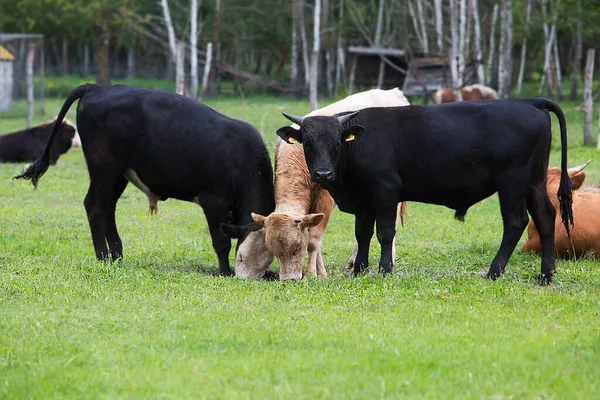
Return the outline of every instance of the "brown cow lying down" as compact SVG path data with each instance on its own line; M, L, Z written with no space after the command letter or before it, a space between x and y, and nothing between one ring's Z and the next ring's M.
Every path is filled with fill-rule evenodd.
M320 250L325 229L335 205L333 198L316 183L312 182L305 159L303 145L290 145L279 139L277 143L275 159L275 194L276 210L268 216L253 214L253 218L258 227L264 227L266 247L277 257L280 267L279 276L281 280L302 278L316 275L326 277L326 271ZM333 115L341 112L358 110L369 107L388 107L410 105L403 92L396 88L389 90L375 89L355 94L323 108L313 111L308 115ZM250 274L244 269L244 275L238 273L236 262L236 276L247 278L264 276L265 271L260 271ZM357 247L356 245L347 267L352 269L356 257ZM226 234L235 237L235 230L226 226L222 228ZM402 217L405 208L401 202L398 206L398 214ZM303 273L302 267L308 251L308 262Z
M497 93L493 88L478 84L473 84L475 85L465 86L461 90L462 101L486 100L497 99ZM452 88L439 88L434 95L434 100L436 104L455 102L456 98L455 94Z
M571 229L571 236L570 240L558 215L555 222L555 245L557 258L571 258L586 255L600 256L600 193L584 193L578 191L573 193L573 208L574 225ZM527 229L528 237L522 248L522 252L532 252L541 255L541 246L539 234L533 222L530 221ZM558 199L556 195L560 178L560 168L549 168L548 173L548 179L547 183L548 193L554 207L558 208ZM580 189L587 175L582 171L590 161L582 165L568 170L572 184L573 190Z

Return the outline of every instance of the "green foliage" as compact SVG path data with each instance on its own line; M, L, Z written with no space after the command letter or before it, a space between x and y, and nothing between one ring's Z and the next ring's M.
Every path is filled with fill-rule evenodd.
M331 278L298 283L250 282L212 276L218 268L204 217L197 205L172 200L160 203L158 216L147 215L147 197L130 185L117 205L117 223L124 242L125 260L117 265L95 262L83 202L89 180L81 149L73 149L48 171L35 192L27 182L10 180L23 166L10 164L0 166L0 350L0 398L311 398L593 398L600 390L599 304L600 294L600 262L591 260L561 261L554 285L540 288L534 281L541 264L539 257L515 251L504 277L493 283L482 278L500 243L502 225L496 195L471 208L463 225L453 219L451 209L411 202L405 229L399 229L397 270L387 279L374 272L357 279L342 278L342 269L353 246L353 218L336 210L325 235L323 253ZM288 123L279 112L307 113L308 102L270 97L211 99L207 105L257 126L273 152L277 128ZM588 175L589 182L600 182L600 165L595 148L580 148L583 116L571 103L562 103L568 119L570 166L592 159ZM24 128L25 103L18 101L11 116L0 115L0 133ZM550 165L559 165L558 140L555 132ZM47 102L48 115L56 115L64 99ZM371 264L376 265L379 249L375 239L371 251ZM74 106L68 116L74 118Z

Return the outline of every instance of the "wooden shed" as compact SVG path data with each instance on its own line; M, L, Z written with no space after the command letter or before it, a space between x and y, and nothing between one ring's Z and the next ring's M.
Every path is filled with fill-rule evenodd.
M13 69L14 57L7 49L0 45L0 112L8 112L11 110L13 89Z
M350 84L351 93L356 86L369 87L375 87L380 83L382 87L401 87L404 80L406 64L405 51L400 49L354 46L348 46L349 59L351 57ZM384 62L381 57L387 58L392 65Z

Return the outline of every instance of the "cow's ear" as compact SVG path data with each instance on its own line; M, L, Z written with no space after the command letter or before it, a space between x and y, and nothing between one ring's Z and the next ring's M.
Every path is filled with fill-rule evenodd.
M301 228L311 228L316 226L320 224L324 218L324 214L323 213L320 213L316 214L309 214L302 217Z
M572 190L576 190L580 188L583 184L586 177L586 176L585 172L580 172L570 177L572 184Z
M341 141L345 141L347 142L355 140L357 136L358 136L365 132L365 128L360 125L352 125L342 131L341 136Z
M302 135L300 131L290 126L285 126L280 128L276 131L277 135L289 144L302 143Z
M253 213L251 213L251 216L257 226L264 227L264 224L267 217L264 216L259 214Z

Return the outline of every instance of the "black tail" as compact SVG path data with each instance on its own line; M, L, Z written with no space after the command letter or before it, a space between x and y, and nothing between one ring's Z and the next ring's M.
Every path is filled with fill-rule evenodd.
M570 226L574 225L572 207L572 184L567 172L567 134L565 118L562 110L557 104L550 100L546 99L536 99L537 101L536 106L552 112L554 113L559 121L561 138L561 176L558 193L557 194L559 201L561 219L567 233L570 237Z
M77 100L83 97L88 91L91 85L83 85L74 89L70 95L68 96L59 113L56 119L49 139L43 155L21 173L21 175L16 176L12 179L26 179L31 180L34 187L37 187L37 182L47 170L50 162L50 151L56 134L63 120L71 105Z

